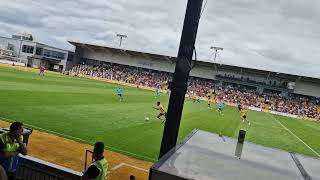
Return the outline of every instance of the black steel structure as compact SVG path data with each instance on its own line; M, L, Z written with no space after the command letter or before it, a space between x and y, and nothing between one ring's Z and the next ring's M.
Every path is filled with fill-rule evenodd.
M169 151L176 145L179 129L182 111L185 98L185 94L187 89L187 85L189 74L192 68L191 64L193 55L195 42L199 23L203 0L188 0L181 39L180 44L175 71L171 85L171 93L168 107L167 118L165 125L159 157L160 158Z

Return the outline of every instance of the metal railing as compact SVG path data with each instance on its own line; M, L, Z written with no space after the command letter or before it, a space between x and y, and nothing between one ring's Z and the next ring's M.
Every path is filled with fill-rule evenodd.
M40 169L30 166L24 164L20 166L17 171L16 178L18 179L25 180L23 179L30 180L64 180L64 178L49 172L40 170Z
M79 180L82 175L82 173L50 163L33 157L27 156L20 156L20 160L19 164L20 164L17 170L15 175L17 179L24 180Z
M88 154L91 154L91 162L89 163L92 163L94 161L93 156L93 152L89 150L86 150L85 159L85 161L83 173L87 168Z

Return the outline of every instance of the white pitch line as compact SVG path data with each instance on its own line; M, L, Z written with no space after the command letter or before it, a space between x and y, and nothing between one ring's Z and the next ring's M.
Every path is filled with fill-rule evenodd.
M269 125L271 126L267 126L261 123L253 122L250 123L255 124L265 128L271 128L280 129L284 129L281 127L275 126Z
M88 141L75 137L65 134L49 130L45 129L32 125L24 123L22 123L28 127L30 127L38 130L42 130L42 131L50 133L71 139L80 141L81 142L87 143L87 144L91 145L92 143ZM155 159L148 157L140 155L123 150L108 146L105 146L107 149L112 150L116 152L120 152L121 153L133 155L133 156L138 157L145 159L151 160L152 161L156 161ZM6 120L10 122L13 122L17 120L7 119L9 118L0 117L0 119Z
M147 170L142 168L132 165L125 163L121 163L117 165L112 168L111 170L116 170L122 167L122 166L126 166L131 167L138 170L146 172L150 172Z
M124 163L121 163L117 165L112 168L111 169L111 170L115 170L118 169L124 165Z
M269 115L277 122L286 130L290 133L300 141L314 153L319 157L320 157L320 154L317 152L306 143L295 134L293 132L280 122L280 121L270 114Z

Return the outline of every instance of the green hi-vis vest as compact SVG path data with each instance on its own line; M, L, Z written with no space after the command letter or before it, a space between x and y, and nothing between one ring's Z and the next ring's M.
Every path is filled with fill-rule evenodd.
M18 143L14 141L10 138L9 133L4 133L0 134L0 139L3 143L5 146L4 151L9 152L14 152L18 151L18 150L20 147L19 143Z
M107 176L108 163L106 159L104 157L103 159L96 161L91 165L94 165L100 170L100 174L93 180L105 180Z

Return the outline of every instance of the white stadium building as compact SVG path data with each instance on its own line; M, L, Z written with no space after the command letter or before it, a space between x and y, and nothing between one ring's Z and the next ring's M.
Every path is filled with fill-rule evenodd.
M57 48L41 43L34 41L32 35L25 33L16 34L11 37L0 37L0 59L1 63L11 63L11 65L14 61L16 65L23 65L27 64L29 66L34 68L38 68L42 66L50 70L64 70L66 67L67 60L69 52L66 50Z

